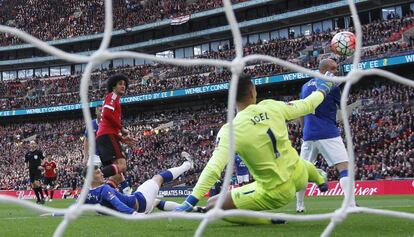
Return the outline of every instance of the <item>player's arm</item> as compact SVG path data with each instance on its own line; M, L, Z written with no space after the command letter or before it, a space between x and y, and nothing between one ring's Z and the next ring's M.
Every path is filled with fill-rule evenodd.
M318 91L314 91L314 92L304 99L300 100L292 101L288 103L279 103L278 109L284 116L286 120L293 120L314 112L317 107L321 104L324 98L324 94L322 92Z
M219 180L222 172L229 161L228 152L228 143L227 134L227 127L223 126L220 131L218 137L218 143L215 149L211 158L203 170L193 190L193 194L188 196L185 202L175 209L177 211L192 211L194 207L201 198L213 187L217 180Z
M315 79L316 85L317 90L305 98L300 100L292 101L288 103L276 102L277 105L271 107L280 111L286 120L293 120L314 112L317 107L321 104L325 97L330 91L333 85L333 82L327 82L323 80L319 79Z
M58 168L57 164L56 163L55 161L54 163L54 171L56 176L57 176Z
M24 163L25 168L24 166L25 170L28 169L28 156L26 153Z
M45 162L47 162L43 159L45 158L43 154L44 153L40 151L39 158L41 162L40 166L37 167L38 170L43 171L44 171L46 166L45 167Z
M129 135L129 130L128 130L124 127L122 127L121 130L122 135L127 136Z
M86 166L88 160L89 154L88 156L89 152L89 148L88 137L86 136L84 137L83 146L83 155L84 157L83 162Z
M127 214L132 214L136 212L135 210L129 207L125 204L119 200L119 199L113 192L110 188L106 188L106 189L102 191L103 199L110 202L117 211Z

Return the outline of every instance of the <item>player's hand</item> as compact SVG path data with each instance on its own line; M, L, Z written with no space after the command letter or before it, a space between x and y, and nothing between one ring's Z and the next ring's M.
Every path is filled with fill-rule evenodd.
M121 134L125 136L129 136L129 130L128 130L124 128L121 129Z
M127 136L123 136L122 138L122 142L130 146L136 145L135 144L139 141L134 138Z
M334 83L329 81L327 81L317 78L316 80L315 78L316 86L317 90L322 92L325 96L329 94L331 90L334 85Z
M189 195L186 199L180 206L176 207L174 211L181 212L192 212L194 207L197 203L199 200L192 195Z
M44 167L40 166L38 166L38 168L40 171L44 171L45 170Z

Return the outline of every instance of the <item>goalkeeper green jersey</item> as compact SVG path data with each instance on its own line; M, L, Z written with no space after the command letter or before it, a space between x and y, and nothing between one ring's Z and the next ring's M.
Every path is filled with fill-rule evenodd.
M323 93L316 91L305 99L294 101L287 103L270 99L264 100L257 104L251 105L239 112L233 120L235 140L235 151L242 159L248 168L255 181L265 189L270 190L286 182L291 176L299 159L297 151L292 147L287 128L286 121L296 119L305 115L313 112L318 105L323 101L324 97ZM229 133L228 124L224 124L217 135L216 143L216 147L211 158L204 169L193 191L193 195L199 199L207 192L220 177L222 172L229 161Z

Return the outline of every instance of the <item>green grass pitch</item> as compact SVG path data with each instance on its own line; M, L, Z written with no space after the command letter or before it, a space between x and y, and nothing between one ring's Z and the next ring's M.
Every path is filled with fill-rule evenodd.
M177 219L173 220L141 221L126 221L108 216L99 216L93 213L86 213L70 225L64 236L77 237L90 237L97 236L101 237L112 236L116 237L159 236L169 236L173 237L192 236L197 228L198 221L181 220ZM222 237L273 236L299 237L308 236L319 236L328 223L327 220L314 222L292 222L282 225L241 226L221 221L217 221L209 225L205 232L204 236ZM346 237L357 236L391 236L414 237L414 221L412 220L365 214L352 214L345 221L337 227L331 236L342 236ZM55 229L63 217L40 217L39 213L14 205L0 204L0 236L52 236ZM414 213L414 196L384 196L356 197L360 206ZM314 197L306 199L307 213L312 214L330 212L339 207L341 202L341 197ZM48 202L46 206L65 207L73 203L73 200L55 200L52 202ZM295 213L295 204L293 202L277 211L286 213ZM182 198L171 199L180 203Z

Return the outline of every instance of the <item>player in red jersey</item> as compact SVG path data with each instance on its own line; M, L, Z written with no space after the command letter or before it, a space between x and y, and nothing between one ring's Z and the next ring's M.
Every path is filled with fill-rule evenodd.
M45 193L46 198L50 201L52 201L54 193L54 189L56 189L56 185L55 183L57 176L57 166L55 162L52 158L51 156L48 156L47 160L43 162L44 172L44 185L46 185L46 187L44 191Z
M107 182L116 189L120 183L124 183L125 179L122 173L126 172L126 158L121 147L121 142L132 146L136 141L129 136L129 131L122 126L121 119L121 112L120 97L125 94L128 84L128 80L126 76L122 74L117 74L112 76L108 79L107 86L108 93L105 98L102 110L101 120L99 122L99 127L96 136L96 142L97 148L102 164L102 172L105 178L110 177Z

